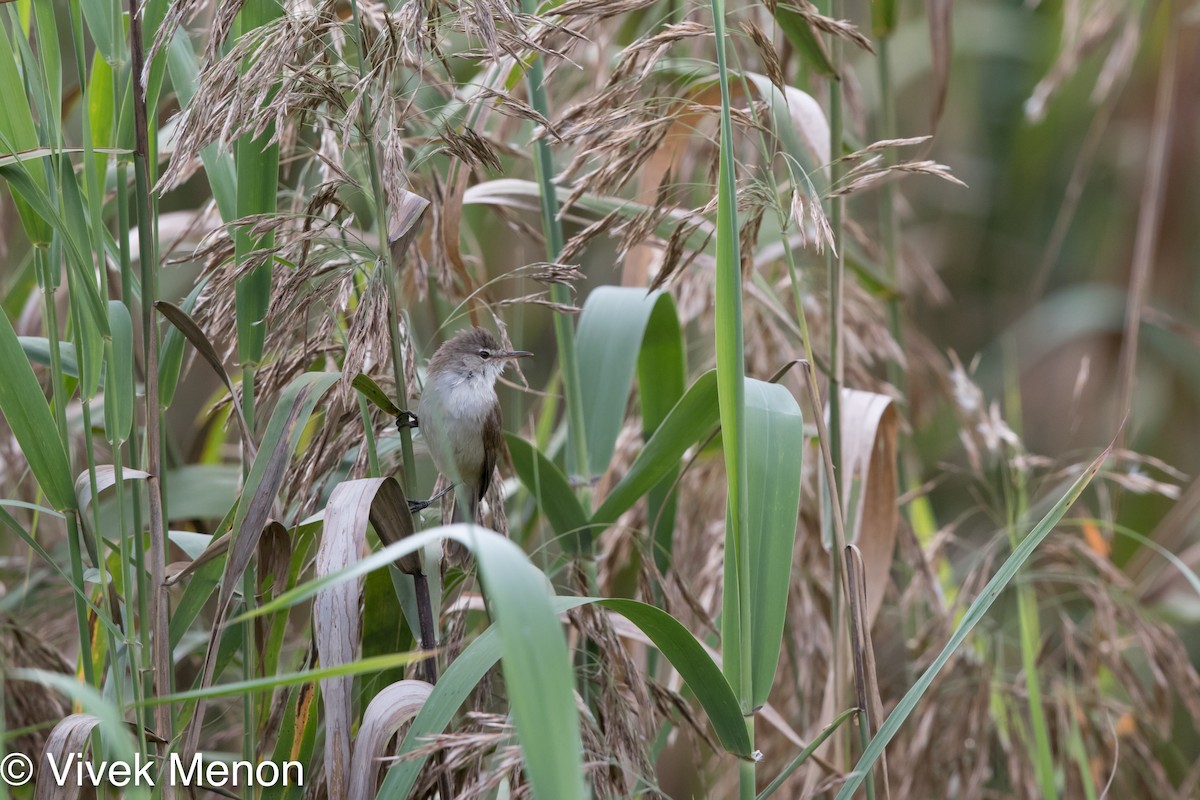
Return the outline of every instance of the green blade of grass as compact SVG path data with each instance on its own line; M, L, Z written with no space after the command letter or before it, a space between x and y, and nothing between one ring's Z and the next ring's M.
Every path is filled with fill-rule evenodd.
M855 707L842 712L827 726L805 747L757 797L756 800L766 800L774 794L799 767L803 765L828 738L845 722L853 715L859 711Z
M577 339L577 350L580 361L589 367L580 374L584 418L589 422L586 429L589 464L592 475L601 475L607 470L625 415L629 394L644 346L670 347L674 342L679 352L660 356L656 361L674 358L681 372L681 334L673 300L668 294L627 287L605 286L596 288L587 298L580 317Z
M801 411L794 397L785 386L750 379L746 383L747 472L749 530L754 532L750 540L750 564L753 577L752 604L753 689L752 702L755 707L765 704L775 677L785 624L800 500L802 453L805 439Z
M402 667L422 659L426 656L420 652L406 652L360 658L348 663L291 673L271 675L262 678L226 683L194 690L179 692L163 697L148 698L143 705L151 706L262 692L270 692L279 687L313 683L324 679L371 674Z
M17 336L19 345L31 362L47 367L51 366L50 342L46 337L36 336ZM79 368L74 343L67 341L58 342L60 353L60 368L65 375L78 379L79 375Z
M40 144L34 123L28 97L7 30L0 30L0 146L9 154L36 147ZM14 203L30 241L36 245L44 245L50 241L52 230L45 218L33 209L19 192L14 192ZM44 172L36 169L29 177L43 193L49 189Z
M594 513L592 519L598 530L611 524L676 467L685 451L707 434L717 425L719 418L716 371L709 371L699 377L661 423L625 474Z
M77 505L67 456L47 401L6 315L0 312L0 408L37 482L54 508L64 512L74 510Z
M785 37L800 54L805 63L817 74L827 78L835 78L837 74L827 48L806 19L795 7L786 3L770 2L768 6ZM875 2L872 7L879 4Z
M920 701L940 671L957 651L997 598L1039 545L1051 532L1101 468L1112 449L1111 445L1092 462L1031 532L1025 536L969 607L942 651L895 707L866 748L847 781L838 792L836 800L850 800L870 772L875 762Z
M352 387L378 408L393 416L399 416L402 412L372 378L365 374L359 373L352 381Z
M125 60L124 39L124 31L121 23L122 17L119 3L114 0L80 0L84 19L97 50L109 65L118 66Z
M111 345L106 348L108 352L104 399L106 436L110 441L123 442L129 438L132 428L135 408L133 356L133 332L132 321L127 308L121 301L109 301L109 323L111 335Z
M717 384L727 482L725 556L727 565L732 558L733 569L726 568L722 611L723 669L731 684L735 684L750 736L753 732L752 703L753 649L752 645L751 548L749 543L744 336L742 308L742 283L730 90L726 57L725 0L711 0L721 101L717 201L715 304L715 337ZM745 800L754 797L755 779L754 763L742 763L739 775L740 796Z
M572 552L580 552L580 540L589 525L588 516L565 476L557 466L532 444L515 434L506 434L506 439L516 474L526 488L531 493L553 529L562 539L564 546Z
M617 612L638 626L668 659L692 691L708 715L723 746L729 751L751 762L759 757L753 750L753 743L733 687L693 635L669 614L653 606L633 600L613 598L591 600L597 604Z
M201 158L214 200L223 221L232 222L237 216L237 174L233 159L230 154L214 145L209 145L201 150ZM198 81L199 66L186 31L181 28L175 33L167 50L167 65L172 84L181 107L186 107L194 96Z
M37 49L36 64L41 74L38 81L29 73L31 64L26 63L27 79L35 89L32 93L39 107L40 123L47 140L60 145L62 138L61 122L63 102L62 77L62 58L55 9L50 0L33 0L32 4L35 18L34 31Z
M98 50L93 54L90 71L87 76L87 113L90 138L90 148L94 156L88 168L90 173L86 179L90 190L94 189L101 198L106 186L107 149L113 147L115 128L114 94L115 78L113 69ZM82 51L82 44L77 44L77 50ZM89 144L85 142L85 150Z
M670 615L652 606L631 600L576 597L555 597L552 602L555 612L561 614L584 605L595 604L621 614L635 624L667 657L705 709L721 742L730 752L751 758L750 744L736 697L716 665L692 634ZM444 731L469 694L501 656L501 640L494 624L472 641L446 671L411 726L398 751L398 756L413 751L429 736ZM380 789L378 797L407 797L428 759L428 755L404 760L392 767Z
M684 394L687 387L687 369L686 346L676 310L673 304L655 304L649 326L654 335L644 335L638 355L638 392L642 421L643 441L649 441ZM653 557L659 570L665 574L669 568L673 544L677 497L673 489L679 470L677 465L669 470L647 495L647 518L653 526L649 533L653 546Z

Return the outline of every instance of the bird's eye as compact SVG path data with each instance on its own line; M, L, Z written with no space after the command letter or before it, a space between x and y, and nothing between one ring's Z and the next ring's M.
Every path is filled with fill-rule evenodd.
M488 350L483 349L478 352L479 357L485 360L489 359L491 354Z

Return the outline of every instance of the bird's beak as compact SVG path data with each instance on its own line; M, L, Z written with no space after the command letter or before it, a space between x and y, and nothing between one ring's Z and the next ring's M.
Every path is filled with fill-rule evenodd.
M528 351L519 350L517 351L510 351L499 354L502 358L509 359L516 359L532 357L534 354Z

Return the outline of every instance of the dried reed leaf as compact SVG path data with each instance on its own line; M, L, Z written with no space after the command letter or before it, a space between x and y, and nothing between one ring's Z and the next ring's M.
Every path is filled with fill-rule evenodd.
M349 800L372 800L378 791L380 762L389 742L399 729L420 711L433 689L432 684L416 680L403 680L387 686L372 698L364 712L355 740L348 796Z
M214 538L201 554L191 561L174 563L167 566L166 572L165 585L170 586L174 585L206 564L227 553L232 534L227 532L221 536Z
M86 510L93 500L92 480L93 472L95 477L95 490L97 495L117 484L117 475L114 465L98 465L92 470L85 470L78 475L74 484L78 505L81 510ZM121 475L122 481L137 480L144 480L150 477L150 473L140 470L124 468ZM86 526L89 515L82 514Z
M375 488L382 479L371 481L346 481L336 487L326 507L323 531L315 562L315 573L318 578L335 573L361 559L368 552L366 529ZM351 663L356 659L360 646L362 621L361 598L362 578L341 582L319 593L314 599L312 607L313 635L320 664L325 668ZM325 749L324 766L329 797L346 797L351 783L351 738L353 725L352 678L344 676L320 680L325 731Z
M286 588L292 559L292 539L288 528L276 520L270 520L265 528L258 545L258 601L260 605L266 600L268 585L272 590L273 594L278 595ZM261 634L258 641L265 644L266 636ZM255 621L261 624L264 620L260 617Z
M319 400L332 385L336 375L320 373L307 373L291 383L273 412L263 442L264 450L257 454L246 481L233 524L231 549L222 574L213 629L206 651L200 684L201 689L212 685L217 661L216 657L233 596L247 567L257 550L258 540L268 523L270 514L282 486L284 476L301 431ZM197 702L193 716L184 734L181 755L186 762L197 752L206 702L202 699Z
M842 454L843 462L841 482L847 522L847 544L855 544L861 552L864 567L867 598L864 617L865 630L869 631L878 613L887 586L899 521L897 468L896 463L899 417L891 397L852 389L844 389L842 395Z
M866 617L866 573L861 552L856 545L850 544L845 547L847 575L850 593L850 606L852 641L855 658L855 676L860 714L865 716L868 738L875 734L883 718L883 707L879 691L878 678L871 632ZM885 800L890 800L891 792L885 753L880 758Z
M58 765L69 764L72 754L81 759L87 750L92 733L101 723L100 719L90 714L76 713L65 718L56 724L49 735L42 753L39 769L41 779L36 781L35 800L73 800L79 797L84 782L72 780L74 773L67 768L66 773L67 778L61 786L53 778L50 761Z
M197 324L185 311L171 303L164 301L156 301L155 308L185 336L195 349L204 359L226 387L231 397L237 394L232 382L225 370L222 362L208 338ZM233 407L242 437L243 447L247 460L252 461L256 454L257 450L252 433L243 413L240 403L234 403Z

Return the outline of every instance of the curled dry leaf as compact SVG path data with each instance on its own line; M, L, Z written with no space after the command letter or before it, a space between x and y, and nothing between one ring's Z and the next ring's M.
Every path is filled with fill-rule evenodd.
M388 233L389 243L394 268L398 268L402 264L407 251L419 227L420 222L430 204L429 200L410 191L402 190L397 198L392 204L390 212L390 221Z
M56 765L66 763L71 755L84 753L87 748L92 732L102 721L94 715L83 713L77 713L64 718L52 730L43 749L39 769L43 779L36 781L35 800L73 800L80 796L81 785L68 779L73 773L67 772L68 778L61 786L51 778L50 767L50 757Z
M881 605L894 550L899 519L896 458L899 418L891 397L847 388L842 395L843 502L848 523L847 544L855 544L861 552L866 598L864 620L865 630L869 631Z
M94 497L91 482L91 472L86 470L78 475L74 484L80 510L86 510ZM116 485L117 481L115 467L110 465L95 466L96 492L98 494ZM149 473L139 470L126 468L122 470L122 481L143 480L150 477ZM84 514L82 516L86 522L88 515Z
M375 797L378 790L379 762L394 734L420 711L433 689L432 684L417 680L403 680L387 686L372 699L365 710L355 741L351 769L351 781L349 791L349 800L370 800Z
M369 478L342 482L335 487L326 506L323 532L316 558L316 574L318 578L335 573L359 560L367 552L366 531L369 520L386 545L413 534L414 527L403 492L394 480L386 478ZM360 646L362 621L361 614L362 578L339 583L318 593L313 603L313 627L320 664L325 668L354 662ZM321 680L321 691L325 717L325 767L330 797L346 797L350 783L353 677L343 676ZM401 560L401 569L413 575L420 571L419 555L412 554Z
M846 508L846 545L857 545L861 559L861 591L866 595L858 611L863 636L867 638L882 602L894 550L899 519L898 506L898 476L896 468L896 449L899 426L898 414L890 397L865 391L842 389L842 502ZM828 672L819 719L831 719L841 705L846 672ZM840 739L834 738L821 746L816 753L824 756L834 749L833 762L838 763L842 757ZM811 792L819 776L811 772L806 779L804 796Z

